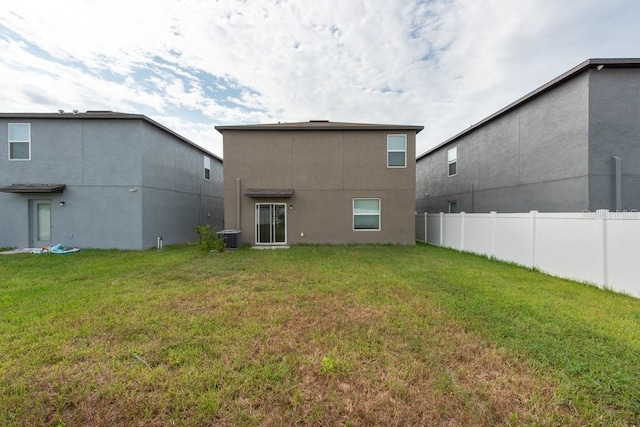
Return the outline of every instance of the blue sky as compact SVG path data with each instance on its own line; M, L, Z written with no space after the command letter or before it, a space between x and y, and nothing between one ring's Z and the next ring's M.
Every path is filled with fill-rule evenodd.
M433 0L429 1L359 0L175 0L95 1L3 0L0 10L0 112L53 112L59 110L107 110L145 114L219 155L223 155L221 137L212 127L220 125L327 119L335 121L409 124L426 126L417 141L420 154L589 58L616 57L640 57L640 2L636 0Z

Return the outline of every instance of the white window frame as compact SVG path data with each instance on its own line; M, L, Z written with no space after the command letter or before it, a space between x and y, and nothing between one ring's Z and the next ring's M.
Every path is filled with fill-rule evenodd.
M456 176L457 174L457 147L453 147L447 151L447 173L449 177ZM450 172L450 168L453 163L455 168L455 173L451 174Z
M8 123L8 161L31 161L31 134L30 123ZM11 147L12 143L28 143L28 158L11 158ZM11 140L11 129L12 125L26 125L28 128L28 140Z
M211 174L211 160L208 156L204 156L204 179L208 181L210 180Z
M448 203L448 213L459 213L458 205L458 201L456 200L449 200ZM452 205L454 205L455 203L455 211L456 212L452 211Z
M268 246L281 245L286 245L288 240L287 211L287 203L255 203L255 227L254 231L255 237L255 244L258 245ZM280 242L275 241L275 220L272 216L271 218L272 222L271 222L269 231L270 235L270 242L260 242L259 240L260 214L259 210L261 206L270 206L270 216L274 213L273 209L277 206L283 207L284 217L284 241Z
M361 197L357 198L352 198L352 230L357 232L364 231L364 232L371 231L381 231L381 199L373 197ZM378 204L378 210L377 214L367 213L355 213L355 205L357 200L376 200ZM378 215L378 228L376 229L370 228L372 229L355 228L355 217L358 216L365 216Z
M387 168L407 168L407 134L387 134ZM400 166L389 165L389 153L393 152L397 153L400 152L404 153L404 165ZM390 141L390 137L403 137L404 141L404 150L391 150L389 146Z

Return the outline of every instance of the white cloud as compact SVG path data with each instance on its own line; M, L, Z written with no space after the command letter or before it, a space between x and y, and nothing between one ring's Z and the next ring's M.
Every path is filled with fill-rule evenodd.
M404 2L383 0L322 1L306 2L281 0L157 1L150 0L95 2L68 0L63 3L26 0L4 2L0 19L0 47L5 52L0 59L0 109L6 111L54 111L58 109L107 109L146 114L220 155L220 138L213 125L285 120L292 121L326 118L333 120L417 124L426 125L418 140L419 153L471 125L589 57L638 57L640 5L634 0L556 2L551 0L445 0Z

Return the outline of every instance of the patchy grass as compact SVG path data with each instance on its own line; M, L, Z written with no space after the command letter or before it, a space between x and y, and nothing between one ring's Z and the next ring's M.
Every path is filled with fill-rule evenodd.
M194 246L169 247L160 252L88 251L66 256L24 254L0 258L0 425L294 425L636 425L640 423L640 300L470 255L422 245L414 247L376 246L303 246L281 251L241 251L203 254Z

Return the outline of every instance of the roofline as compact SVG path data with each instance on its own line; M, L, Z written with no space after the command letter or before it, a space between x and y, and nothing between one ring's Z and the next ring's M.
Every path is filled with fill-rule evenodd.
M308 130L321 131L350 130L391 130L396 131L405 130L414 131L418 133L424 129L424 126L408 125L384 124L349 123L312 120L308 122L282 123L256 124L238 125L223 125L215 126L215 129L222 134L226 131L232 130L235 131L310 131Z
M416 161L439 149L459 139L469 133L479 128L512 110L542 94L558 86L568 80L585 71L592 69L596 69L601 65L605 68L640 68L640 58L593 58L585 61L573 68L527 94L489 116L462 131L418 156Z
M222 163L224 161L220 157L167 127L145 115L125 113L109 111L88 111L86 112L38 113L0 113L0 119L46 119L89 120L95 119L118 120L141 120L177 138L187 144L192 146Z

